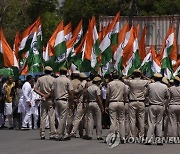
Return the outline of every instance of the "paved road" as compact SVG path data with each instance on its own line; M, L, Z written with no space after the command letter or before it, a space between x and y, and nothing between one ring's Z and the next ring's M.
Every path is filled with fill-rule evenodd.
M48 134L46 140L40 140L39 137L39 130L22 131L20 130L0 130L0 154L121 154L175 154L179 154L180 149L180 145L178 144L164 144L163 146L159 146L153 145L149 146L141 144L127 144L119 145L119 146L112 149L108 148L107 144L106 144L101 141L96 140L95 136L94 135L93 140L85 140L78 138L73 138L69 141L54 141L48 140ZM103 130L103 132L104 138L108 131L108 130Z

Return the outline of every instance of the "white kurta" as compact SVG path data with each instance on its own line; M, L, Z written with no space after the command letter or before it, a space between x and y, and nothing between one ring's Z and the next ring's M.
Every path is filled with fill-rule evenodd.
M26 127L29 122L29 126L32 127L32 124L31 113L32 115L31 111L31 107L28 106L30 105L26 102L31 102L32 89L30 84L29 82L25 82L22 88L23 98L23 102L25 109L25 116L24 118L22 127Z

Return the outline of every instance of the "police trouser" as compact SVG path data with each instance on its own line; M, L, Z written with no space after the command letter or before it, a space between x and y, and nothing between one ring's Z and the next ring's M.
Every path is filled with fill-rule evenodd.
M169 105L168 114L169 118L169 122L168 133L170 137L175 137L179 136L180 138L180 105Z
M119 132L121 137L125 137L125 107L124 102L110 102L109 107L109 113L111 122L110 131L112 133Z
M162 137L163 133L162 132L163 118L164 110L164 106L158 105L151 105L149 106L148 115L148 127L147 138L149 139L154 136L154 131L156 127L156 136L158 137Z
M74 125L71 133L74 134L75 134L79 127L79 133L81 137L83 134L83 125L82 121L85 115L86 111L86 107L83 108L83 103L78 103L76 112L74 121Z
M129 125L129 104L127 103L125 103L125 136L129 137L130 130Z
M145 106L144 101L130 101L129 106L129 120L130 124L129 122L130 128L130 136L135 137L137 136L137 132L140 137L144 136L144 131L145 115ZM137 129L136 125L137 127L138 125L138 131Z
M56 107L58 115L59 122L58 126L57 133L59 137L64 137L65 133L66 124L68 113L68 109L69 105L68 101L62 100L57 100L56 103Z
M94 119L96 123L96 130L98 139L100 137L102 137L102 114L100 109L97 103L98 102L90 102L88 105L87 118L88 116L88 136L92 137L93 135Z
M40 136L42 137L46 136L45 135L46 119L48 115L50 126L50 131L49 133L50 137L54 137L56 135L55 122L55 110L53 106L53 102L50 100L45 100L47 101L42 101L41 108L41 113L40 117L41 115L40 128Z

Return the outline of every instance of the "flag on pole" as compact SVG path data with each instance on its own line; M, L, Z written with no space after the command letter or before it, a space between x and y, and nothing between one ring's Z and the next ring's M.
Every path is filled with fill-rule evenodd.
M144 25L144 27L139 43L139 53L141 61L143 61L146 55L146 42L145 44L146 40L146 25Z
M11 48L10 47L6 40L2 29L0 29L0 65L1 69L3 67L19 67L15 54Z
M161 68L164 75L166 77L169 79L171 79L173 76L173 70L172 65L176 63L177 59L177 47L175 35L174 24L169 28L169 29L166 37L159 55L158 58L162 59L161 60Z
M67 41L71 39L72 35L72 25L70 21L69 24L67 24L64 28L65 41Z
M124 76L125 74L127 77L128 73L128 72L132 65L133 55L132 57L133 53L133 44L135 39L134 38L134 27L132 26L129 32L126 36L128 38L124 38L127 40L127 43L125 47L124 48L122 56L123 58L123 64L122 64L124 68L122 72Z
M155 50L154 46L151 46L148 52L141 65L139 69L143 72L142 73L150 77L152 77L154 73L160 73L161 69L161 66L159 60L157 59Z
M19 50L18 55L19 59L22 59L23 57L23 53L26 53L30 48L31 43L35 32L37 31L37 26L38 28L41 22L39 21L41 20L39 16L38 19L30 26L22 33L22 37L20 38L22 38L19 46Z
M134 31L134 37L133 48L133 52L131 58L131 64L130 62L128 66L130 66L128 71L128 75L132 74L132 73L134 70L139 68L141 64L140 56L139 55L139 51L138 38L139 28L139 24L138 24Z
M122 59L123 61L122 55L124 47L126 46L129 40L130 35L129 34L129 25L130 24L126 23L119 33L118 36L118 46L114 54L114 57L113 57L115 61L114 67L119 73L120 74L121 74L122 68Z
M114 28L116 24L119 20L120 13L118 12L111 23L108 27L104 38L103 39L99 47L101 51L102 57L101 56L102 62L102 71L103 75L104 75L110 71L110 62L112 57L111 44L111 36Z

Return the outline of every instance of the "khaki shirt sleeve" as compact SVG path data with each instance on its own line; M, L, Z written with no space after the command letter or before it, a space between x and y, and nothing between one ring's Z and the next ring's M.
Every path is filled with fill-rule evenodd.
M40 85L39 79L38 79L35 85L35 88L40 89L38 88Z
M73 87L71 82L69 82L68 85L68 90L69 92L73 90Z
M107 88L106 94L109 95L110 95L110 87L108 83Z
M101 91L100 88L97 88L96 92L97 96L100 96L101 95Z

